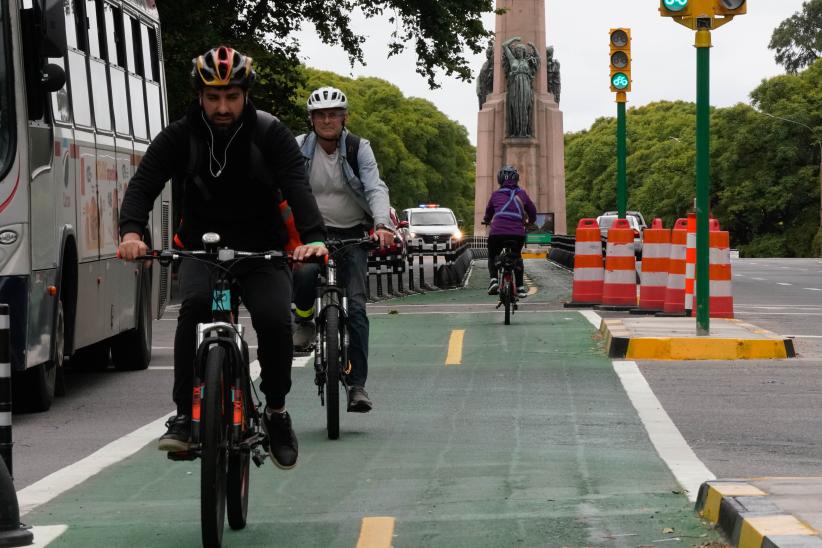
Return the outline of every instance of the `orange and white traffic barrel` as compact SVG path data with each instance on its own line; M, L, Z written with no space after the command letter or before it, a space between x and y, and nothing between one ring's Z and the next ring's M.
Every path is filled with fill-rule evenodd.
M600 308L612 310L627 310L636 307L637 300L636 291L636 262L634 246L634 232L627 219L616 219L608 231L608 240L606 249L605 270L602 304Z
M732 287L732 272L730 256L730 243L729 232L718 230L718 223L712 226L713 230L709 233L710 243L709 292L709 316L713 318L734 318Z
M639 308L630 312L634 313L652 313L661 312L664 307L667 286L670 257L671 229L663 229L661 219L655 219L651 228L645 229L643 236L643 245L640 278Z
M687 219L681 218L676 221L671 234L667 282L663 307L663 312L659 315L674 316L680 316L684 315L686 263L687 225Z
M563 305L567 307L585 307L602 303L604 271L602 252L601 233L595 218L584 218L579 221L576 231L575 239L574 276L572 288L572 301Z
M686 259L684 307L686 315L690 315L695 309L694 304L697 253L696 250L696 214L692 212L688 213L687 222Z

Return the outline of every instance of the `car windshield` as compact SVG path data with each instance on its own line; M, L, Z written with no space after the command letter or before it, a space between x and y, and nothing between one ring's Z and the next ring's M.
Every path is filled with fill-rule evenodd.
M455 225L456 222L453 216L450 212L440 211L430 211L428 212L414 212L411 216L410 222L415 225L436 226Z
M604 228L610 228L610 227L617 218L618 217L602 217L600 220L599 225L601 229Z
M12 50L10 42L8 3L3 2L0 12L0 174L5 173L11 163L13 150L14 126L12 66L11 55Z

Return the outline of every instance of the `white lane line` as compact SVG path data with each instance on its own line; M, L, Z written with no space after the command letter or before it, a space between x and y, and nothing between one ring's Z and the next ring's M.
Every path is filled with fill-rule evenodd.
M596 329L600 329L602 320L600 316L596 313L592 311L586 310L582 310L578 312L589 321Z
M175 348L172 346L152 346L152 350L172 350ZM248 347L251 349L256 349L259 347L256 345L249 345Z
M751 278L752 280L759 281L767 281L766 279L757 277L753 277L755 278Z
M31 529L34 538L34 542L27 546L34 547L44 547L48 545L59 537L68 529L68 525L62 525L39 526L35 526Z
M791 286L794 284L789 283L779 282L777 282L778 285L785 286Z
M613 361L613 366L648 433L650 439L656 450L687 494L689 501L695 502L702 482L717 479L695 454L656 397L635 362L631 361Z
M21 517L92 477L104 469L129 457L156 439L163 430L168 416L175 413L170 411L159 418L110 443L88 456L49 475L17 492L20 513ZM256 381L260 372L259 360L254 360L250 365L251 378ZM304 367L313 356L295 359L293 367Z
M804 288L802 289L813 291L822 291L822 289L818 288Z
M150 366L146 369L151 370L172 370L175 368L172 366Z

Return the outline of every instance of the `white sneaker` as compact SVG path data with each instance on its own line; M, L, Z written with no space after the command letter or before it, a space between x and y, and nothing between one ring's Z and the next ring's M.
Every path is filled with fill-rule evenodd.
M490 283L488 289L488 294L491 295L495 295L498 293L499 283L497 278L491 278Z
M527 289L523 287L519 287L517 291L517 296L519 299L523 299L527 297L528 295Z

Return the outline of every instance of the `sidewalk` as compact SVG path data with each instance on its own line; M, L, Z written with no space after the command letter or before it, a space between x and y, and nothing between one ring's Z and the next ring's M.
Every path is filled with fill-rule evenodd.
M757 478L746 480L717 480L704 483L700 489L696 509L703 518L717 525L735 546L742 548L754 547L807 548L822 548L822 538L819 533L822 528L822 477L805 478Z
M747 359L780 359L797 357L792 340L740 320L711 318L710 323L710 336L696 336L696 318L631 317L627 318L603 319L600 329L610 357L617 358L651 360L724 360Z

